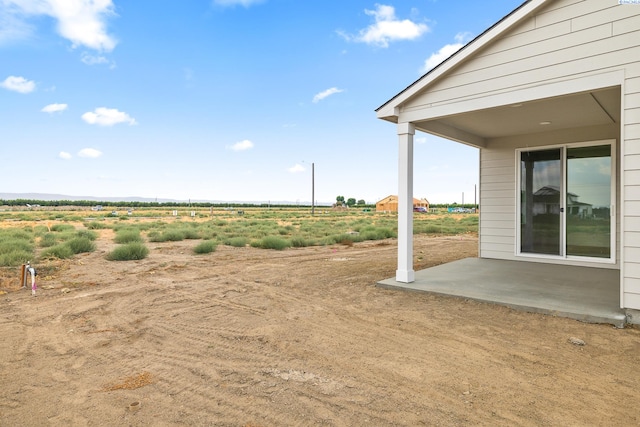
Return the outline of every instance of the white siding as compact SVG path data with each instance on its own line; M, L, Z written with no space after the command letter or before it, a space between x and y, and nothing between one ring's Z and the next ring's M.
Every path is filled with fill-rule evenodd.
M480 199L481 203L480 218L481 222L480 233L480 255L487 258L487 254L492 254L491 258L508 259L514 258L516 232L515 227L516 212L515 205L515 158L512 150L498 149L481 149L480 154Z
M624 88L624 127L623 134L625 139L624 152L624 195L625 199L624 222L625 226L624 245L624 254L625 261L623 270L622 299L622 305L627 308L640 309L640 65L627 68L627 78ZM640 19L633 21L636 36L640 38Z
M640 7L629 5L618 5L616 0L587 0L579 2L563 0L551 3L553 9L536 16L536 28L521 33L516 30L492 44L481 53L448 74L447 78L433 84L427 93L414 97L405 107L405 111L437 106L441 103L448 103L518 88L611 69L617 69L640 58L640 48L638 30L640 26ZM586 26L590 21L594 26Z
M461 53L462 61L428 84L422 93L417 93L399 105L399 121L425 121L515 102L512 93L530 100L559 94L547 94L550 87L562 86L573 91L585 90L577 87L596 78L598 87L620 86L621 95L621 123L570 129L549 133L490 139L480 144L480 256L489 258L514 259L516 250L516 162L514 150L528 147L607 139L617 140L616 167L617 208L615 220L618 232L616 250L618 264L609 267L621 269L621 302L623 307L640 309L640 5L618 5L618 0L558 0L547 2L545 6L467 58ZM552 261L546 259L541 261L581 265L580 262ZM607 76L606 83L602 83L602 76Z

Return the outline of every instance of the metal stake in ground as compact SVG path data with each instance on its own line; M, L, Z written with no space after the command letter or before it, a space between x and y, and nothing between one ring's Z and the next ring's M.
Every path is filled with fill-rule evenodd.
M30 261L28 261L25 270L30 274L31 278L31 283L32 295L35 296L37 287L36 282L37 271L30 265Z

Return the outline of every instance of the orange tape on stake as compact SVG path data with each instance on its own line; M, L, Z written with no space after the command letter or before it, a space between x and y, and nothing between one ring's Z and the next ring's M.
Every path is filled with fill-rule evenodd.
M21 273L20 277L21 287L26 287L27 277L26 265L24 264L22 264L21 269Z

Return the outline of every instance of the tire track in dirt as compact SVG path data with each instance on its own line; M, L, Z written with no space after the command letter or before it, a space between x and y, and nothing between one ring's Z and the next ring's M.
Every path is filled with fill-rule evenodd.
M139 353L143 353L144 365L156 366L159 387L163 385L170 396L176 394L176 390L192 395L195 393L204 399L203 404L216 397L216 393L208 394L203 390L203 386L192 386L198 383L198 378L214 379L219 369L230 371L238 368L238 354L246 355L249 360L261 357L262 350L249 351L246 346L237 345L233 343L248 341L246 329L228 326L228 318L236 313L253 317L264 315L264 309L258 309L239 303L206 297L197 299L189 295L189 287L184 287L177 292L168 291L154 296L153 303L168 307L161 317L146 320L142 324L149 323L147 337L131 347L121 348L111 347L109 352L99 364L107 366L113 365L123 360L131 360ZM224 363L217 363L216 371L208 370L196 371L189 367L198 364L209 352L207 347L212 346L206 338L213 335L219 335L216 341L216 359L220 360L231 359L227 368ZM246 409L235 403L236 395L222 401L228 413L230 407L237 406L237 414L246 413ZM139 308L137 304L125 308L130 312L135 312ZM181 349L173 348L172 342L179 342ZM134 350L138 345L145 348L144 352ZM129 366L129 369L141 369L141 366ZM143 306L148 303L141 302L139 306ZM141 294L147 290L141 289Z
M357 414L357 418L385 421L367 407L373 403L383 407L388 386L385 379L374 381L381 374L375 373L366 382L385 391L376 397L359 392L355 385L344 386L344 378L332 379L331 358L310 365L304 361L309 353L299 350L313 343L313 336L343 335L343 339L338 345L348 345L358 339L358 331L371 326L365 321L353 331L341 329L334 322L323 328L323 320L316 319L319 313L327 317L343 300L323 302L309 309L308 300L324 293L308 286L304 279L291 280L286 273L276 282L262 280L262 272L272 270L290 271L294 277L320 259L333 272L326 277L328 283L347 281L346 273L363 251L346 250L341 252L337 250L315 251L311 254L300 251L287 261L291 254L271 253L250 258L249 269L237 268L242 277L214 272L202 277L192 273L186 264L175 263L162 270L161 263L145 268L135 267L129 272L117 269L109 294L103 293L100 297L129 300L129 306L112 306L113 316L95 302L74 313L77 319L91 318L95 330L98 325L115 330L117 334L96 334L85 343L105 350L95 365L107 367L112 377L153 367L157 380L157 387L173 397L190 396L190 401L180 403L194 409L215 401L225 410L218 416L232 423L239 419L262 420L270 405L296 402L295 412L300 419L335 420L342 413ZM143 311L146 305L157 305L165 308L161 317L143 319L134 329L122 320ZM297 323L297 332L289 337L281 337L289 346L264 341L261 331L286 330L291 322ZM130 298L134 293L126 290L118 282L134 275L141 284L136 290L140 297ZM157 281L171 281L174 274L180 274L180 282L169 289L153 290L158 286ZM282 424L293 415L272 418L273 424ZM208 361L208 367L194 369L204 356ZM83 293L74 298L89 299L99 294ZM361 342L365 346L372 346L376 337ZM372 367L379 365L373 356L369 362ZM134 342L130 343L130 335L138 331ZM129 342L127 346L118 345L115 341ZM248 411L247 407L262 408L255 411ZM230 270L224 263L217 268ZM396 414L393 408L388 408L389 414ZM401 340L394 345L405 345Z
M19 354L7 357L8 349L2 349L4 360L16 360L10 368L0 366L0 381L7 385L0 393L0 425L45 424L98 425L109 419L118 425L219 425L240 426L293 425L542 425L638 423L623 410L634 406L638 396L637 356L638 342L635 330L616 331L454 298L392 291L375 287L375 281L394 276L397 249L393 240L275 251L219 246L215 253L199 256L190 253L195 241L152 245L148 259L121 263L105 262L103 248L59 270L49 282L56 287L31 300L22 294L10 295L11 302L0 307L0 328L14 330L4 335ZM416 268L438 264L456 257L472 256L478 245L474 237L416 237L414 248ZM135 389L112 387L146 372L151 380ZM589 345L578 348L567 343L567 336L581 336ZM70 286L70 294L60 294L61 286Z
M210 396L200 388L193 388L192 383L200 377L211 379L216 378L215 374L222 372L225 378L236 381L235 391L231 396L221 400L228 411L238 399L237 395L252 384L251 378L237 372L255 373L259 370L272 369L285 369L282 367L272 368L268 360L281 359L283 355L278 347L273 351L265 351L264 345L255 352L245 345L238 345L237 341L244 342L248 336L246 329L218 326L227 323L231 317L235 323L256 323L255 314L264 316L265 310L246 309L251 305L211 297L207 293L199 292L201 301L215 301L215 305L206 306L190 297L185 297L184 292L190 292L189 287L183 287L175 294L164 293L156 296L154 302L169 308L163 318L154 320L154 329L162 339L163 344L179 338L184 347L192 348L193 353L182 357L160 360L162 355L169 354L175 355L176 351L170 348L158 354L146 351L145 358L150 364L165 366L165 371L160 371L159 377L168 376L166 380L158 381L172 386L169 394L182 393L203 395L206 401L220 396L214 391ZM189 365L195 362L204 355L219 369L199 373L189 371ZM276 299L285 306L300 303L304 298L294 298L285 290L278 290L268 295L272 299ZM250 295L258 288L265 289L263 284L256 286L247 283L244 292L230 292L237 298ZM206 292L229 295L230 291L223 286L211 287ZM215 355L211 357L205 347L215 347ZM216 339L213 344L202 338L212 336ZM238 408L239 413L247 413L242 403ZM178 382L178 378L190 378L189 381ZM209 325L218 325L217 327L207 326L195 327L202 324ZM192 319L196 311L198 319ZM124 355L118 355L116 359L122 359ZM356 412L363 412L360 407ZM247 315L252 319L244 319ZM230 388L227 384L224 388Z

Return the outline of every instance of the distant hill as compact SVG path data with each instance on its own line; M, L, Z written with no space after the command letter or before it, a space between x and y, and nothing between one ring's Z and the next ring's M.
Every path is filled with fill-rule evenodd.
M0 193L0 199L7 200L12 200L23 199L30 200L53 201L65 200L74 201L84 200L85 201L124 202L154 202L163 203L170 202L181 203L182 201L171 199L159 199L139 197L134 196L130 197L107 197L85 196L74 196L57 194L35 193Z
M15 200L19 199L45 201L58 201L62 200L75 201L115 202L143 202L150 203L154 202L161 203L186 203L190 202L194 203L231 204L255 204L288 205L294 205L298 204L305 205L311 205L310 201L299 202L281 201L241 201L199 200L195 199L187 200L183 200L160 198L149 198L133 196L127 197L108 197L86 196L74 196L58 194L36 193L0 193L0 199L5 200ZM329 206L332 204L322 202L315 204L318 206Z

